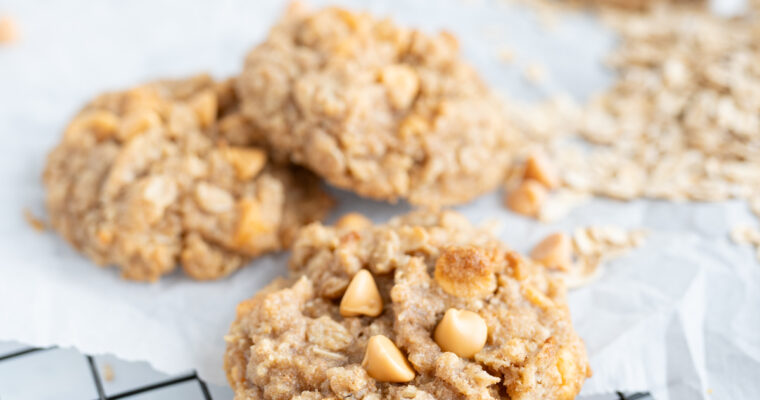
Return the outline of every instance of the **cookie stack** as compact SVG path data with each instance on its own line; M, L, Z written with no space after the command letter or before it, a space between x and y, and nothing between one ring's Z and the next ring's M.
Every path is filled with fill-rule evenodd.
M100 265L117 265L126 279L154 281L179 266L194 279L214 279L228 275L262 253L292 247L289 278L277 280L239 306L227 340L225 368L237 399L462 399L573 399L590 372L584 346L571 325L563 283L452 211L418 211L377 226L358 214L349 214L331 228L317 222L326 216L333 202L321 188L319 179L366 197L393 202L404 200L431 210L468 201L502 184L517 142L498 101L473 68L461 60L456 39L448 33L430 35L364 14L333 8L312 12L297 4L290 7L265 40L249 53L240 75L221 83L203 75L187 79L160 81L97 97L74 118L49 158L44 174L51 225L69 242Z

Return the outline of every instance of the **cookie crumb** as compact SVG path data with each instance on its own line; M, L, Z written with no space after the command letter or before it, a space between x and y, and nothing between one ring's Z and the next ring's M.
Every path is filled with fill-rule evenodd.
M512 64L515 59L515 53L513 49L509 47L503 46L497 51L497 56L499 61L504 64Z
M44 232L47 228L46 223L41 219L35 216L29 208L23 210L24 217L27 222L35 231L40 232Z
M546 70L544 66L539 64L534 63L527 66L524 71L524 76L526 80L530 83L535 85L545 82L546 78Z
M17 26L14 20L7 16L0 16L0 44L10 44L17 41L19 35Z
M102 371L104 380L108 382L112 382L115 378L115 376L113 368L110 364L104 364L102 368Z

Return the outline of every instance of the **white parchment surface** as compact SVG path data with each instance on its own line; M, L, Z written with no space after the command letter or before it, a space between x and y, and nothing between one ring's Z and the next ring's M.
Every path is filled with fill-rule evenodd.
M66 121L89 98L104 90L129 86L148 79L187 75L206 70L221 78L238 72L245 52L261 38L284 5L278 1L228 0L224 1L78 0L62 2L18 0L0 0L0 14L12 15L21 31L20 41L0 50L0 338L38 345L75 346L86 353L112 353L129 360L146 360L167 373L195 368L209 381L224 384L222 365L223 341L236 305L285 269L287 254L264 257L224 281L198 283L176 273L153 285L121 281L115 269L98 269L51 232L37 233L22 218L25 207L44 217L43 194L40 179L46 153L54 146ZM742 202L711 204L678 204L650 201L623 203L596 199L554 224L543 224L510 214L501 207L497 193L459 209L475 221L501 220L501 238L523 252L547 233L592 224L616 224L631 228L647 227L652 232L645 246L609 264L602 278L592 285L572 292L569 298L575 325L587 344L594 373L583 389L585 394L625 390L649 390L659 399L752 399L760 394L760 267L751 248L737 246L728 241L728 232L735 224L757 224ZM598 63L614 43L614 36L587 16L562 17L552 29L546 29L529 10L495 1L414 1L339 1L387 15L427 30L445 28L459 35L465 56L475 64L492 84L513 97L534 101L552 92L564 91L582 99L610 82L610 74ZM334 215L350 210L362 211L380 222L409 208L376 203L335 191L342 203ZM522 69L535 62L546 66L548 80L536 88L522 80ZM512 66L499 63L497 52L506 45L516 54Z

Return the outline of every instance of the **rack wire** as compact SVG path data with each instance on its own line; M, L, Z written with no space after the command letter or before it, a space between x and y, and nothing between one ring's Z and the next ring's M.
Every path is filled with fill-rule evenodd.
M97 396L94 400L113 400L123 399L192 381L196 381L205 400L213 400L207 385L194 371L190 373L171 378L154 383L139 386L113 394L106 395L103 382L94 359L91 355L83 355L86 359L91 373L93 384L96 390ZM43 348L30 347L0 355L0 362L9 362L20 357L34 353L55 349L57 347L49 347ZM625 394L621 392L615 392L619 400L654 400L649 393L637 393ZM94 399L81 399L84 400L92 400Z
M196 371L157 382L149 384L137 386L114 394L105 394L103 381L97 368L94 358L90 355L83 355L86 359L90 370L93 384L96 390L97 396L94 400L111 400L123 399L192 381L198 382L200 392L205 400L213 400L207 385L197 374ZM34 347L30 347L0 355L0 362L9 362L20 357L34 353L55 349L57 347L38 348ZM82 399L85 400L92 400L94 399Z

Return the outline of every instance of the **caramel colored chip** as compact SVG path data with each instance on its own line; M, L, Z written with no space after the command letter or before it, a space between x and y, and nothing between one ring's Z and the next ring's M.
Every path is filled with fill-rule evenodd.
M553 189L559 185L559 178L555 167L543 152L534 152L527 158L525 166L525 178L537 181L545 186L549 189Z
M419 88L419 79L414 69L404 64L387 65L380 71L378 79L385 87L391 104L395 109L399 110L407 108L411 104L418 92Z
M485 249L473 246L466 247L451 247L445 250L436 262L434 276L436 281L446 293L456 296L465 297L482 297L494 292L496 285L494 254Z
M0 44L10 44L18 39L18 30L14 21L8 17L4 16L0 18Z
M459 310L451 308L446 311L443 318L436 328L434 334L434 339L443 351L452 352L463 358L467 358L471 357L480 351L486 343L488 331L486 323L483 318L476 313L464 310Z
M362 362L362 366L372 378L378 381L385 382L394 382L399 383L411 381L415 376L415 372L409 364L406 358L390 339L382 335L371 336L368 342L364 358Z
M117 131L119 124L119 120L116 115L109 111L101 110L84 112L75 118L69 125L64 133L65 137L72 139L86 135L93 135L99 141L107 139L114 135Z
M521 183L518 187L508 192L505 201L506 206L513 211L528 216L535 216L541 208L541 206L545 200L547 195L547 189L539 182L531 179L527 179Z
M249 199L243 199L237 204L240 214L238 225L234 237L234 242L236 250L247 253L255 254L259 251L256 242L257 238L268 235L277 230L277 224L262 212L261 206L257 201Z
M369 271L362 269L353 277L344 294L340 304L340 314L345 317L353 317L361 315L365 315L375 317L382 313L383 305L379 291L372 275Z
M222 148L222 155L234 168L238 179L244 181L252 179L262 171L267 161L267 156L265 151L259 148L247 148L230 146Z
M370 227L372 225L372 221L366 217L358 213L347 213L340 218L335 224L336 228L347 229L357 231Z
M569 236L563 233L555 233L548 236L536 245L530 253L531 258L549 268L568 270L572 262L572 253L573 251L572 242Z
M199 124L203 128L207 128L217 119L218 107L218 102L216 94L213 90L207 90L200 93L190 100L190 106L195 114Z
M126 141L153 128L160 127L162 123L161 118L157 112L150 109L143 109L132 112L126 115L121 121L116 134L119 140Z

